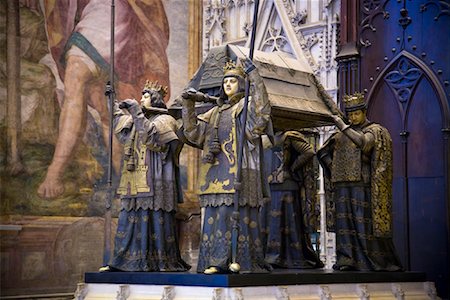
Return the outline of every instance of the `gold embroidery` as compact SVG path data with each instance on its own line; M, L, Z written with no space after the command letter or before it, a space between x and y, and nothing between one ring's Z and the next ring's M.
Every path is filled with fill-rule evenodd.
M123 167L119 187L116 192L120 195L128 195L128 188L130 189L129 195L135 195L138 193L146 192L150 192L150 188L147 183L147 177L148 167L145 162L147 147L144 143L143 145L140 145L139 152L133 156L137 156L137 165L134 171L130 171L126 169L128 168ZM135 149L138 149L137 141L135 141Z

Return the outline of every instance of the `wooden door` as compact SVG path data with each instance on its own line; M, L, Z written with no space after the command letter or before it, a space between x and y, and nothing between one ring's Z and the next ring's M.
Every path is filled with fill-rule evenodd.
M450 23L449 6L442 1L366 1L360 1L359 14L360 75L360 87L366 94L369 119L379 123L388 128L393 139L394 153L394 200L393 204L394 222L394 241L405 268L409 270L426 272L429 280L436 282L439 294L443 297L448 297L449 267L449 124L449 87L450 65L449 52Z

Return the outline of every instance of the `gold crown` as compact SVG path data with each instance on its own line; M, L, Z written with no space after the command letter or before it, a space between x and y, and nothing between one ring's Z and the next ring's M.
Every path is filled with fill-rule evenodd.
M353 111L357 110L364 109L366 108L366 104L364 100L364 94L362 93L355 93L351 95L345 95L344 98L344 103L346 111Z
M236 66L236 63L231 60L229 60L225 65L223 69L224 73L224 77L235 76L245 77L245 73L242 67L243 66Z
M144 87L143 91L148 90L152 90L158 92L163 97L167 94L168 90L168 88L167 86L163 86L158 83L158 81L153 82L148 80L147 80Z

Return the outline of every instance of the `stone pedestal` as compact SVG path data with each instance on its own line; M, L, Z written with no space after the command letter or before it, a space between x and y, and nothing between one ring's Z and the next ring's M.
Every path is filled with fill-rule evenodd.
M336 272L319 270L309 271L300 271L289 270L285 271L276 271L270 274L233 274L207 275L191 273L125 273L121 272L101 273L85 273L85 283L79 283L74 299L193 299L197 300L204 299L253 299L257 300L274 299L362 299L438 299L433 282L427 282L424 273L408 272L389 273L385 272Z

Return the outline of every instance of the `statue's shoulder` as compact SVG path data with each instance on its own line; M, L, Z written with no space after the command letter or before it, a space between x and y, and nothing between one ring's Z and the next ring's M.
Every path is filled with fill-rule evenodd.
M213 115L215 115L218 111L218 107L216 106L206 112L198 115L197 118L198 119L204 122L209 123Z
M162 122L176 122L175 118L168 114L160 114L155 117L156 122L157 121Z
M365 133L369 132L374 136L376 143L381 143L384 145L391 145L392 143L392 138L389 132L386 128L381 125L377 123L372 123L363 128L363 132Z
M374 122L371 122L363 128L363 132L371 132L377 135L380 134L387 135L385 134L390 135L388 130L386 128L379 124Z

